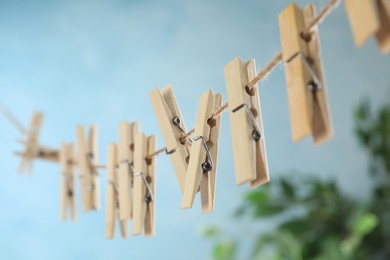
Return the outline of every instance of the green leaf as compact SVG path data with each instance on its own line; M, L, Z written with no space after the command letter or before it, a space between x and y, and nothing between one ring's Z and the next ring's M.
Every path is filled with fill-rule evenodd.
M204 227L201 230L201 235L208 238L214 238L220 235L220 229L218 227L209 225Z
M334 237L326 239L323 243L323 246L321 254L317 257L316 256L316 260L330 260L328 259L337 260L346 260L348 259L341 249L340 246L340 240L335 237Z
M284 196L288 197L289 198L294 198L295 196L295 188L292 184L292 183L287 181L287 180L282 178L280 181L280 185L281 185Z
M263 259L264 257L264 251L268 251L266 250L272 245L276 243L275 238L275 236L271 234L263 234L257 238L253 248L252 250L251 259ZM268 253L270 252L265 252Z
M370 113L370 105L368 101L369 100L365 100L355 109L354 114L355 118L359 123L359 121L363 121L367 119Z
M299 243L291 233L287 232L277 232L276 235L277 247L276 249L282 257L282 259L299 260L303 259L302 258L301 246Z
M213 254L213 259L216 260L232 260L236 259L236 243L233 241L224 241L219 243L214 247Z
M274 203L271 204L259 205L256 207L255 206L254 215L256 218L261 217L268 217L280 214L286 209L286 206Z
M269 199L269 197L267 193L261 190L256 190L254 191L246 193L245 200L251 203L266 203Z
M379 223L378 219L374 214L370 213L366 213L358 217L355 221L353 229L353 232L358 235L362 237L366 235L372 231L378 224Z
M233 217L238 218L239 218L245 215L246 212L247 214L248 207L249 209L248 205L244 204L246 205L241 205L240 207L235 210Z
M278 228L279 230L290 233L297 237L299 237L306 232L308 232L309 226L308 224L309 220L305 219L295 219L291 220L281 224Z

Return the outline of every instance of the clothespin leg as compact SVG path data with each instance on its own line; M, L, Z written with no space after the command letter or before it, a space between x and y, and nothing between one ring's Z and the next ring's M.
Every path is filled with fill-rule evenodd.
M156 165L156 157L147 160L147 177L146 179L151 189L152 194L147 194L150 196L146 198L146 209L144 225L144 232L145 236L149 237L150 236L154 236L155 232L155 215L156 195L155 191L156 181L155 173ZM153 135L149 137L147 141L148 143L148 153L146 154L151 154L156 151L156 136Z
M142 234L144 224L146 209L146 203L145 199L146 195L146 189L142 175L147 174L147 167L145 158L147 154L147 139L144 133L140 133L135 137L134 158L134 195L133 200L133 234L138 235Z

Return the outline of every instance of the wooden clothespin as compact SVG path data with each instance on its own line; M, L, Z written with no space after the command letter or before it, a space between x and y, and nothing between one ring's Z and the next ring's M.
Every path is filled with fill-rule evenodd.
M61 147L60 154L61 178L61 198L60 215L62 220L67 220L67 211L69 210L70 215L73 222L76 221L76 210L75 191L74 168L74 153L73 144L62 144Z
M39 134L40 132L43 119L43 114L38 112L34 112L31 120L29 129L27 131L26 135L27 140L25 142L24 140L25 148L25 149L21 156L21 160L19 166L19 173L22 173L26 167L29 174L31 175L33 170L33 159L35 158L38 151L39 144L38 141Z
M132 214L132 208L133 172L132 172L134 157L134 145L135 137L139 131L139 124L137 123L122 122L119 127L119 143L118 141L119 154L119 202L121 206L119 211L121 220L126 220L131 218Z
M230 115L230 121L233 147L236 178L237 186L248 182L252 188L266 183L270 181L268 167L260 103L257 84L251 89L247 85L257 75L255 61L252 59L247 62L243 62L239 56L225 66L225 74L227 93Z
M333 130L327 97L325 79L320 54L320 50L318 29L314 28L308 35L305 35L306 29L316 15L315 9L313 5L308 5L304 11L294 4L290 4L283 12L279 14L279 22L281 38L283 58L285 62L285 71L292 131L292 139L296 142L309 135L312 135L315 144L319 144L333 137Z
M34 112L32 118L29 128L26 133L26 140L19 141L24 145L24 151L20 153L15 154L21 157L21 159L18 172L21 173L27 168L28 173L31 175L33 170L33 160L37 158L38 159L42 159L50 161L59 162L59 154L58 150L56 150L46 147L39 145L39 135L41 128L43 120L43 114L38 112Z
M89 135L87 140L84 133L84 129L81 125L77 127L78 158L78 165L80 169L80 174L82 194L82 203L84 211L97 210L100 208L100 201L99 197L100 191L99 178L97 170L98 156L98 134L96 125L92 125L89 130Z
M146 137L144 133L140 133L135 136L134 153L134 175L133 206L133 235L140 235L144 229L145 236L153 236L155 232L155 201L156 197L155 192L155 177L156 157L147 158L147 155L152 154L156 151L156 140L155 136Z
M363 45L370 37L375 36L376 39L382 53L384 54L390 51L390 0L345 0L345 5L347 12L354 37L355 44L359 47Z
M192 141L193 143L191 147L190 158L186 176L182 204L182 208L190 208L192 207L196 192L200 189L201 193L201 202L203 212L211 212L214 208L215 189L216 181L216 175L218 152L218 142L220 130L220 125L221 117L213 118L213 113L221 107L222 103L222 94L214 94L210 89L200 97L196 121L196 125L194 134L195 136Z
M128 239L128 225L127 220L121 220L119 214L121 206L119 198L119 192L117 167L118 163L118 149L116 144L109 144L108 147L107 172L107 182L106 205L106 239L114 239L115 225L117 219L119 221L122 238Z
M166 152L170 155L175 172L182 192L183 192L185 183L185 177L187 170L189 157L190 143L181 137L187 133L183 118L181 114L171 85L168 85L160 91L156 88L149 94L159 126L167 146Z

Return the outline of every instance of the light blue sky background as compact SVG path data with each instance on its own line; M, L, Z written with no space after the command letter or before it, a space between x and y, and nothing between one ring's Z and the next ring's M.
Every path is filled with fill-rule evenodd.
M225 64L239 54L243 59L255 58L260 69L280 50L277 15L288 4L288 0L160 1L89 0L42 1L1 0L0 8L0 99L26 125L34 109L46 114L40 142L49 146L58 147L62 141L71 142L75 141L75 125L97 123L100 128L100 162L106 162L106 145L117 140L117 127L121 120L138 120L147 134L157 133L159 147L165 146L147 96L153 87L172 82L187 125L193 126L199 95L210 88L226 96L223 69ZM181 195L169 159L165 156L158 157L157 216L157 235L153 238L132 237L127 241L118 240L108 241L104 238L104 211L86 214L79 211L77 224L63 223L59 220L59 165L43 162L36 163L34 175L30 177L16 175L18 159L11 154L20 147L15 140L21 136L4 118L0 116L0 248L3 259L207 259L211 246L199 236L199 229L206 223L220 223L233 232L245 236L252 231L245 224L231 220L231 215L243 193L249 190L247 186L235 187L228 117L225 113L220 141L220 154L215 213L201 215L198 199L191 210L180 210ZM294 145L291 140L283 66L276 69L260 86L261 99L270 170L272 177L291 169L317 174L325 178L336 177L348 193L362 197L367 190L369 180L365 175L367 159L353 136L352 109L366 95L376 104L388 100L390 61L389 56L381 56L373 40L360 49L355 49L344 8L342 4L321 26L322 49L336 137L317 149L309 139ZM102 190L101 199L105 200L105 172L101 171ZM323 7L328 1L314 1L318 7ZM301 6L309 1L297 1Z

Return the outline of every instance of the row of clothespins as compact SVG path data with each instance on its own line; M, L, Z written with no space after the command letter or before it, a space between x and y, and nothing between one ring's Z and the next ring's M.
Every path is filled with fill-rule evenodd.
M41 146L38 141L39 130L42 122L42 115L38 113L33 116L30 128L26 133L25 150L19 154L22 158L20 171L26 166L31 169L32 160L37 158L57 162L61 164L61 215L64 220L70 210L71 219L76 220L75 183L75 166L79 168L80 174L82 205L84 211L96 210L100 208L99 196L100 191L98 169L103 168L107 169L106 232L107 238L113 238L115 222L119 220L122 236L128 238L128 220L133 220L133 234L153 235L155 231L155 184L156 156L163 152L170 156L182 194L182 208L192 208L195 196L199 191L203 213L214 210L221 115L224 110L229 109L236 180L237 186L248 182L251 187L256 187L270 181L269 176L258 86L258 82L266 73L257 73L255 60L243 61L238 56L225 66L225 75L228 103L223 103L222 94L215 94L210 90L201 95L197 111L195 128L191 132L187 130L172 88L169 84L161 90L156 88L149 95L166 147L157 150L155 136L147 136L140 130L139 123L122 122L119 127L119 138L117 143L108 145L107 165L98 165L97 127L92 125L87 137L82 126L77 128L77 157L72 144L64 144L57 150ZM280 62L284 60L293 141L298 141L311 134L315 143L319 144L333 137L332 122L327 98L325 78L320 53L319 35L317 25L338 1L333 1L317 16L314 5L308 5L303 9L292 3L279 15L282 51L267 68L268 72ZM369 35L375 35L383 52L390 51L390 2L385 0L346 0L346 5L357 44L361 44Z

